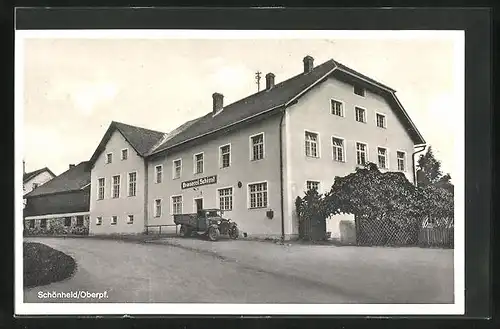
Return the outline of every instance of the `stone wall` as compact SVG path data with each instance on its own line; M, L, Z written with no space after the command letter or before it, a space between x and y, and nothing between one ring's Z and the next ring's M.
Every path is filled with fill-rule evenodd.
M65 217L45 217L47 224L45 228L41 227L42 219L32 219L34 220L26 219L24 221L24 236L37 235L88 235L89 231L89 215L83 215L83 225L77 225L77 216L71 216L71 222L69 226L66 226L66 222ZM34 227L30 227L31 221L34 221Z

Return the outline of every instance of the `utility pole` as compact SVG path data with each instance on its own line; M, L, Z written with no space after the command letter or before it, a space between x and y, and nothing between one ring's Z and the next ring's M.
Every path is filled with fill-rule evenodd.
M259 71L258 70L255 74L256 83L258 88L258 93L260 90L260 86L261 72Z

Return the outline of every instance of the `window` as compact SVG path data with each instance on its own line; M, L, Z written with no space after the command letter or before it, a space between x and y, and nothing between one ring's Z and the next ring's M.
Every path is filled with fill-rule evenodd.
M318 181L307 181L306 184L307 191L308 190L314 189L318 191L319 190L319 186L320 182Z
M173 179L177 179L181 177L182 165L182 160L180 159L173 161Z
M172 196L172 214L181 214L182 212L182 196Z
M251 160L260 160L264 158L264 135L265 134L261 133L260 134L253 136L251 136L251 141L252 153Z
M331 114L339 116L343 116L343 103L339 101L332 99L331 100Z
M127 160L128 158L128 149L122 149L121 152L121 160Z
M71 226L71 221L72 223L71 217L65 217L64 220L64 226L68 227Z
M365 109L359 107L355 107L355 109L356 121L359 122L365 123L366 121L366 113Z
M117 216L112 216L111 221L111 225L116 225L117 223Z
M162 165L159 165L155 166L155 183L161 183L162 181L163 171L163 167Z
M41 219L40 223L40 227L43 228L47 228L47 219Z
M365 95L365 89L359 86L356 86L355 84L354 89L354 94L356 94L356 95L364 97Z
M226 145L220 146L219 150L220 154L220 167L223 168L229 167L231 162L231 156L230 151L231 153L231 148L230 144L228 144Z
M35 189L40 185L37 183L33 183L32 185L33 189Z
M154 217L161 217L162 211L162 203L161 199L157 199L155 200L154 201Z
M204 153L194 154L194 173L196 174L203 173L204 169Z
M102 223L102 217L96 217L96 225L101 225Z
M35 220L33 219L32 218L29 222L29 228L34 228L35 226Z
M134 220L134 215L128 215L128 219L127 223L130 224L132 224Z
M378 113L376 115L376 121L377 127L384 128L386 128L386 119L385 115Z
M264 183L259 183L249 184L250 209L259 208L263 208L267 207L268 203L268 199L267 182L262 182Z
M119 198L120 194L120 176L118 175L116 175L111 178L113 178L112 193L112 197L115 198Z
M357 162L358 165L365 165L367 162L367 146L366 144L357 142L356 144Z
M234 188L231 187L227 188L223 188L218 190L219 202L219 208L222 210L232 210L233 204L233 189Z
M105 178L99 178L98 181L98 200L100 200L104 199L105 189Z
M318 134L306 131L305 134L305 152L306 156L311 157L319 157L318 148Z
M130 172L132 173L128 173L128 196L136 196L137 178L137 173L135 172Z
M84 225L84 216L77 216L76 226L80 227Z
M387 150L386 148L378 147L378 167L382 169L386 169L388 168L387 157Z
M397 154L397 158L398 170L401 171L405 171L406 169L406 153L401 151L398 151Z
M341 162L343 162L345 161L344 152L344 140L340 138L332 137L333 156L333 160Z
M113 157L112 153L108 153L107 155L106 153L106 163L108 164L112 163L112 159Z

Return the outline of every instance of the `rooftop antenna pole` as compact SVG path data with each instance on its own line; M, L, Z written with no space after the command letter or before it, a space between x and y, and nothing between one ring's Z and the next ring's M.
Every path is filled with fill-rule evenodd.
M256 83L258 88L258 93L260 90L260 86L261 72L259 71L258 70L255 74Z

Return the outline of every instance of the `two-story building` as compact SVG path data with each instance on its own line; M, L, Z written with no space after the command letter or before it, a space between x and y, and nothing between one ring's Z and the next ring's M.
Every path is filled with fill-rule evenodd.
M147 215L146 211L148 202L147 175L148 166L145 157L146 153L164 137L164 133L128 125L117 122L112 122L103 137L100 143L89 161L88 165L91 170L91 177L90 206L92 217L90 229L90 234L129 234L142 233L145 227Z
M238 223L242 232L251 236L292 238L298 236L298 224L295 212L294 200L310 188L318 188L322 193L331 187L335 176L343 176L354 171L357 166L369 162L376 162L382 170L402 171L414 183L414 146L424 144L424 140L397 98L394 90L333 60L314 67L312 57L306 56L303 60L303 72L276 85L274 73L266 74L266 89L228 105L224 105L222 94L213 93L213 110L201 117L190 121L168 134L156 132L149 143L150 149L140 155L143 167L140 184L144 189L141 225L172 224L174 213L191 213L200 208L219 208L225 210L227 216ZM98 188L113 194L113 183L120 186L122 176L130 174L122 169L101 173L107 165L103 154L110 152L107 145L98 162L100 167L92 170L93 197L91 202L92 226L96 233L129 232L125 227L98 224L105 218L112 223L117 213L116 202L108 206L98 196ZM129 200L118 207L121 220L125 221L129 215L139 213L139 202L133 213L128 208ZM113 149L115 153L125 146L126 138L122 138L121 143Z

